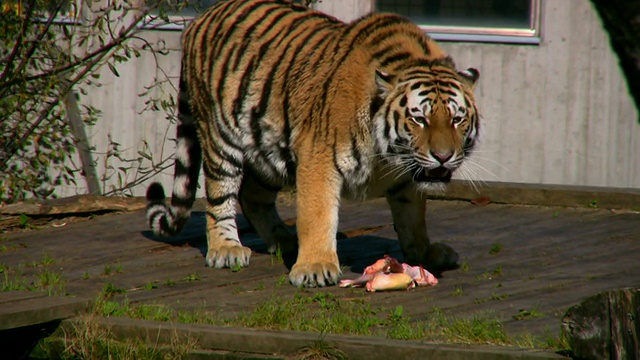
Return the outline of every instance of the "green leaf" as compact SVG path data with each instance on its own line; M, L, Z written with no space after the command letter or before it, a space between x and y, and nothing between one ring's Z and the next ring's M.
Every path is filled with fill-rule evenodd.
M110 63L107 63L108 66L112 73L117 77L119 77L120 76L116 69L114 65Z

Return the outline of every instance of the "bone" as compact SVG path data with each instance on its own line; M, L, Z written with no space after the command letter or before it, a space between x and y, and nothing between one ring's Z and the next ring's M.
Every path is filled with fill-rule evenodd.
M403 273L379 273L374 276L370 281L366 283L366 290L370 292L381 291L402 290L406 290L415 287L415 283L411 276L407 274Z

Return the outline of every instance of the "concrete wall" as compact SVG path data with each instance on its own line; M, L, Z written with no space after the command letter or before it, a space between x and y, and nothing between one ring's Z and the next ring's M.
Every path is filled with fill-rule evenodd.
M612 51L605 31L589 0L547 1L542 2L542 42L538 45L519 45L447 42L441 44L453 57L460 68L475 67L481 71L481 79L476 90L482 118L481 143L476 153L458 176L490 181L640 188L640 128L637 111L628 92L616 55ZM157 161L171 154L174 144L166 138L175 138L175 131L161 113L141 112L145 101L137 96L161 74L156 71L155 60L150 54L117 67L121 77L114 77L109 70L104 70L101 88L91 89L85 100L103 111L102 119L90 131L97 153L108 150L107 133L120 145L125 157L133 158L146 142ZM149 31L144 35L151 41L162 39L171 51L170 55L156 59L176 87L180 64L179 47L180 31ZM324 0L316 7L347 21L367 13L372 7L372 0ZM111 157L105 166L104 156L98 156L98 169L103 172L110 165L117 174L117 168L124 164ZM140 179L142 175L128 170L128 179L119 180L116 173L107 183L107 190L120 182ZM171 188L173 171L171 167L153 179L163 182L167 188ZM71 195L85 191L81 188L60 188L60 195ZM175 95L175 90L168 86L164 92L156 91L156 96L167 98ZM136 186L132 192L137 195L143 195L145 186ZM143 166L149 166L148 160L143 160Z
M461 67L474 66L480 70L481 78L477 91L483 122L483 140L477 158L481 177L486 180L535 183L640 188L640 126L637 113L615 54L611 49L607 35L595 11L588 0L570 0L566 1L544 1L542 9L542 43L537 46L459 43L443 44Z

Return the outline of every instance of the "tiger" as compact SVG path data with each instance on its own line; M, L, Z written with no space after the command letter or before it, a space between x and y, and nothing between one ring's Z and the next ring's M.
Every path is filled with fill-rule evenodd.
M252 250L241 243L236 222L238 204L243 215L272 252L278 248L293 259L288 276L290 283L298 287L322 287L336 284L342 273L337 252L338 209L343 198L363 199L384 196L389 205L401 251L407 264L423 264L430 272L457 268L458 253L446 244L429 242L426 226L426 190L433 184L445 184L473 150L479 134L479 116L473 91L480 73L474 68L458 71L452 59L418 26L398 14L372 13L348 23L310 8L282 0L229 0L217 2L188 24L182 36L182 61L178 93L178 118L173 191L170 205L166 205L163 186L156 182L147 187L147 219L156 236L174 236L182 230L189 219L195 198L200 167L204 174L206 205L207 266L215 268L239 268L248 266ZM278 192L287 187L295 187L296 217L295 232L282 221L275 206Z

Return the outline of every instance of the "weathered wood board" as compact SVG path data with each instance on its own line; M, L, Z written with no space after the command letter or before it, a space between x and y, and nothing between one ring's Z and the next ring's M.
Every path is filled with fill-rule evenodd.
M408 291L370 294L361 289L345 289L334 287L306 290L312 292L329 292L338 296L367 298L373 306L392 309L401 304L406 314L415 319L425 319L435 306L450 314L465 315L486 311L495 313L510 334L555 335L559 333L561 317L569 307L598 292L640 285L640 214L630 211L614 211L607 209L546 207L491 204L477 207L469 202L430 200L428 204L428 223L431 240L448 244L459 252L462 266L458 270L446 272L437 286ZM65 282L64 290L72 297L93 299L107 283L125 290L129 301L163 303L185 308L201 307L225 316L252 310L259 304L273 297L290 298L300 290L282 283L288 269L274 261L259 238L250 232L240 215L243 242L254 250L250 267L237 272L206 268L203 261L206 247L204 214L196 211L185 231L176 238L155 238L147 228L143 211L103 215L87 221L68 224L64 226L2 235L0 262L5 269L19 269L23 277L27 278L45 270L61 274ZM350 237L337 241L345 278L355 277L367 265L386 254L401 257L389 210L382 199L360 203L343 203L339 229ZM290 201L280 205L284 219L295 220L295 212ZM539 317L518 317L523 311L534 311ZM41 297L41 293L33 292L33 298Z

